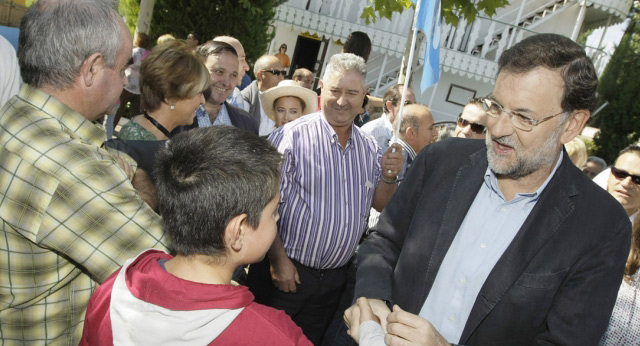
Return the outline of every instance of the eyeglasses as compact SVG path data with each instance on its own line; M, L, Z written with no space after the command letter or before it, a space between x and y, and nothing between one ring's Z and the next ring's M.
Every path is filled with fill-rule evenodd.
M281 75L285 76L287 72L286 70L262 70L260 71L267 72L268 72L276 76Z
M461 117L458 117L457 121L457 125L462 128L466 128L464 127L470 126L471 131L477 134L482 134L486 132L486 128L484 125L476 123L469 122L469 121Z
M544 118L540 120L536 120L523 115L516 112L506 111L500 104L488 97L482 99L483 108L487 113L488 115L494 118L499 118L503 112L508 114L511 122L513 126L521 130L526 131L530 131L536 126L561 114L567 113L564 111Z
M616 178L622 180L626 179L627 177L631 177L632 182L637 185L640 185L640 176L631 174L623 170L619 169L615 167L611 167L611 174Z

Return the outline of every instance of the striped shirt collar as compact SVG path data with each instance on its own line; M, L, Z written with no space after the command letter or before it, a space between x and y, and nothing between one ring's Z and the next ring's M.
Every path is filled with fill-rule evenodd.
M339 143L339 138L335 130L326 118L324 112L320 111L314 114L310 114L309 116L315 115L319 113L320 123L321 121L321 127L327 135L332 138L332 143ZM354 135L363 136L360 132L355 129L356 128L352 121L351 128L351 132L347 141L347 145L345 147L345 151L353 141Z
M413 160L414 160L417 154L413 148L413 147L403 140L399 138L396 138L396 142L400 144L401 145L403 150L408 153L410 159Z

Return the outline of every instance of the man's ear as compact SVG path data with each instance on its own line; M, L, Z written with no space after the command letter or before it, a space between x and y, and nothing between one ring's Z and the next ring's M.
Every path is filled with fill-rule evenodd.
M388 100L388 101L385 102L386 109L390 112L393 107L394 106L393 101Z
M227 248L234 252L238 252L242 250L243 243L245 235L247 214L243 213L232 218L227 225L225 229L224 240Z
M101 53L97 52L88 56L83 62L80 68L80 76L83 83L85 87L90 87L95 83L98 76L101 70L105 68L104 59Z
M415 132L416 132L414 128L410 126L409 126L405 129L404 133L405 137L411 139L413 139L414 138L416 134Z
M563 145L569 142L578 135L580 134L590 117L590 110L575 110L569 118L563 125L564 127L560 140Z

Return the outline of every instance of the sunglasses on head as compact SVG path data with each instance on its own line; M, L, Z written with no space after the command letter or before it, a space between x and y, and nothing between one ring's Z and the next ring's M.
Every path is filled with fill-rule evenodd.
M615 167L611 167L611 174L616 178L622 180L626 179L627 177L631 177L632 182L637 185L640 185L640 176L631 174L623 170L619 169Z
M287 70L261 70L264 72L268 72L276 76L281 75L285 76L287 72L285 71Z
M483 125L479 124L470 122L462 117L458 117L457 122L458 126L462 127L460 128L466 128L464 127L470 126L472 132L476 133L477 134L481 134L485 133L486 129L487 128Z

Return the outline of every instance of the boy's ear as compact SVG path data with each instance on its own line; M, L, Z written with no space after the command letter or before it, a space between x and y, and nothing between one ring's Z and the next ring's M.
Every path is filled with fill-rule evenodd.
M242 248L245 235L245 231L246 227L245 222L247 218L247 214L243 213L232 218L226 226L224 238L226 247L227 247L234 252L239 252Z

